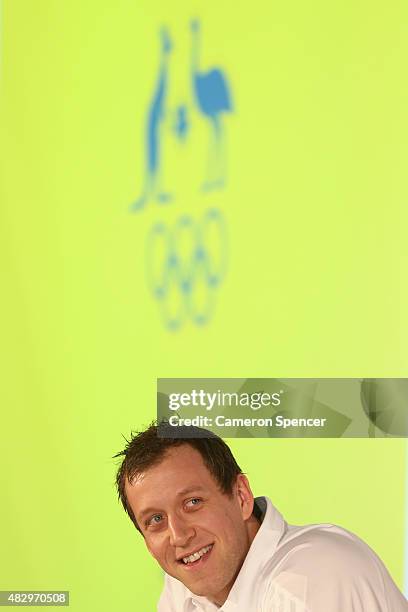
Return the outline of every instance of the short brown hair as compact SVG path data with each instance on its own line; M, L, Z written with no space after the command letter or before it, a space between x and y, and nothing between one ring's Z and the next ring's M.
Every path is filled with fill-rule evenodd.
M126 512L136 527L140 531L135 517L126 497L125 488L126 480L130 483L139 474L162 461L168 450L187 444L199 452L207 469L214 478L222 492L228 495L232 494L234 484L238 475L242 472L227 444L220 438L211 432L198 428L177 426L177 438L171 437L159 437L158 430L166 427L166 423L157 424L153 422L146 430L138 432L132 432L130 440L126 440L127 444L121 452L117 453L114 457L124 457L116 476L116 481L118 496ZM198 437L191 437L192 432Z

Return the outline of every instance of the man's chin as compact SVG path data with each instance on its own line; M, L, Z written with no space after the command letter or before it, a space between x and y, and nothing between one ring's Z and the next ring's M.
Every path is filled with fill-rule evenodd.
M228 593L223 590L214 592L214 583L209 586L201 585L185 585L194 595L205 598L218 606L222 606L227 598Z
M177 576L178 580L182 582L186 588L190 591L195 595L202 597L210 599L213 590L210 585L208 579L201 578L197 577L196 579L188 579L184 576Z

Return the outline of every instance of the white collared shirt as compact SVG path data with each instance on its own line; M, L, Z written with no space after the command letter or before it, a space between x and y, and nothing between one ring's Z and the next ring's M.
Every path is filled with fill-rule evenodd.
M256 498L256 503L264 515L262 523L254 539L226 602L219 608L205 598L193 594L179 581L166 574L164 587L158 606L158 612L408 612L408 603L396 586L382 562L369 547L356 536L337 526L323 524L298 527L287 525L282 516L268 498Z

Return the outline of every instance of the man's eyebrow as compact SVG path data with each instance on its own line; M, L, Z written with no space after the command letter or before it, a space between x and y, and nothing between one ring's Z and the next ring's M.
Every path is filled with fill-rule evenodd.
M204 486L198 485L193 485L183 489L177 493L177 496L182 496L187 495L194 492L202 492L206 490Z
M177 492L176 497L182 497L191 493L195 492L199 493L205 491L205 487L199 485L193 486L187 487ZM146 515L151 514L158 513L162 512L156 507L149 507L141 511L139 515L139 519L143 519Z

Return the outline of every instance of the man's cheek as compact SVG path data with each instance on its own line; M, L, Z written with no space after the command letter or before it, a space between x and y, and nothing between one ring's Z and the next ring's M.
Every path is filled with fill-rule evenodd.
M146 541L146 546L149 552L154 559L162 566L163 562L165 561L164 554L160 547Z
M149 542L149 540L145 538L145 542L147 549L151 556L153 556L156 560L157 558L157 547L155 547L153 543Z

